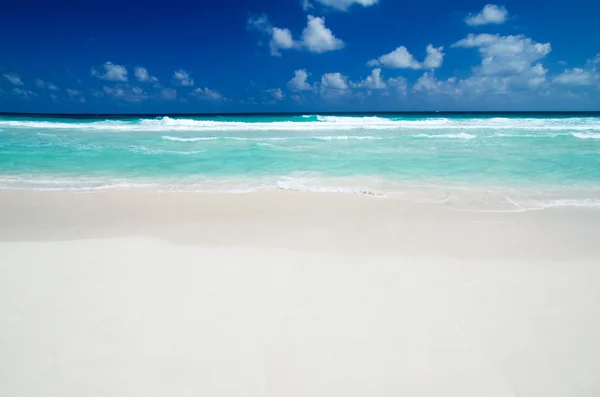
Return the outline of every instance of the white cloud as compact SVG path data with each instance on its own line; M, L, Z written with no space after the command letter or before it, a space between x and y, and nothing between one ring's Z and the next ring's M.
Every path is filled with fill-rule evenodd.
M15 95L20 96L25 99L26 99L32 96L36 96L38 95L29 90L18 88L13 88L12 92L14 96Z
M381 75L381 68L377 68L372 70L371 74L364 80L358 83L355 83L354 86L362 88L373 89L377 89L379 90L387 88L387 85Z
M324 18L316 17L309 15L307 25L302 34L302 43L307 50L314 53L322 53L337 50L344 48L345 43L334 35L331 30L326 27Z
M505 95L520 92L532 92L546 86L547 80L547 72L540 60L550 53L551 49L550 43L538 43L529 38L522 35L514 36L505 36L486 34L475 35L471 34L465 38L455 43L451 47L468 48L474 48L478 50L481 56L481 62L478 66L474 67L471 75L463 79L451 78L447 80L437 80L433 73L426 73L418 79L412 89L416 92L422 92L471 97L483 97L493 94Z
M268 89L263 92L269 93L272 96L275 101L283 100L285 97L284 93L283 92L280 88L276 88L272 89Z
M342 75L338 72L334 73L327 73L322 76L321 82L321 86L326 88L340 90L347 90L349 87L347 83L347 77Z
M318 54L343 48L345 45L343 41L335 36L330 29L326 28L324 18L316 17L308 14L307 23L300 40L295 40L290 30L273 26L265 14L262 14L257 16L253 16L248 19L247 24L248 28L256 30L270 37L269 45L271 56L281 56L280 50L287 50L291 49L302 50L306 50Z
M35 80L35 82L36 86L41 89L46 89L54 91L58 90L58 88L53 84L49 82L45 82L39 78Z
M279 49L291 49L296 47L297 43L293 39L290 30L273 27L271 32L272 36L270 44L271 55L276 56L281 56Z
M532 67L530 71L531 76L528 79L528 85L532 88L536 88L540 86L546 82L546 74L548 70L544 68L542 64L539 63Z
M141 87L133 86L127 85L117 85L113 87L103 86L103 93L107 96L111 96L115 98L130 102L139 102L147 99L151 96ZM93 93L94 96L102 96L97 93Z
M139 66L135 67L135 75L138 81L141 82L157 82L158 80L155 76L151 76L147 70L147 69L143 67Z
M413 91L418 92L437 93L454 95L460 93L456 85L456 79L452 78L445 81L437 80L432 72L425 72L415 83L413 87Z
M320 92L321 96L326 97L332 98L349 95L351 92L347 77L338 72L334 73L327 73L322 76L321 81L320 88Z
M293 48L295 44L290 31L287 29L282 29L275 27L273 29L273 39L277 46L283 49Z
M11 73L7 73L9 74L3 74L3 78L4 76L11 84L21 86L19 85L24 85L24 84L21 79L17 74Z
M553 80L554 83L563 85L582 86L588 86L595 85L600 83L600 72L598 69L598 65L600 65L600 53L594 58L587 61L585 67L581 68L575 68L565 69L560 75L556 76Z
M175 89L169 88L165 88L161 90L161 95L162 99L169 100L173 100L177 99L177 92Z
M248 28L256 30L270 37L269 48L272 56L281 56L280 49L288 49L297 48L299 44L295 42L289 29L284 29L273 26L269 20L266 14L252 16L248 19L247 24Z
M573 68L571 69L567 69L562 73L552 80L556 83L566 85L579 85L583 86L588 85L592 85L596 84L598 80L598 76L595 72L581 68Z
M471 14L465 19L465 23L470 26L477 26L489 24L501 24L505 22L508 16L507 8L491 4L487 4L478 14Z
M408 82L406 78L402 77L395 77L397 78L392 78L388 79L387 84L388 86L396 89L398 93L399 93L404 96L406 95L408 87Z
M128 73L126 68L121 65L117 65L110 62L106 62L103 66L105 73L103 74L92 68L91 75L100 79L111 81L115 81L126 82Z
M111 87L103 86L103 90L106 95L117 97L125 97L125 92L123 88L119 87Z
M370 60L367 64L370 66L375 66L380 65L385 67L394 68L403 68L420 69L421 65L407 49L405 46L399 46L393 51L378 58L379 59Z
M301 0L301 4L304 11L306 12L311 8L314 6L308 1L310 0Z
M512 36L505 36L486 34L469 34L466 38L454 43L451 47L468 48L477 48L482 58L480 65L473 69L473 75L458 82L458 86L465 94L480 95L491 93L504 94L520 90L529 90L541 87L546 81L546 70L539 61L551 52L551 43L538 43L523 35Z
M530 69L532 64L552 52L550 43L538 43L523 35L512 36L505 36L486 34L478 34L480 35L469 34L466 38L454 43L451 47L473 48L477 48L482 56L482 62L477 68L477 73L485 75L490 75L516 73L523 73Z
M366 64L369 66L381 66L389 68L428 69L435 69L442 66L444 54L442 51L444 47L435 47L431 44L429 44L426 49L427 54L423 63L418 62L413 55L408 50L405 46L398 46L395 50L376 59L371 60Z
M289 49L296 48L301 44L295 42L289 29L274 27L269 20L267 14L262 14L260 15L252 16L248 19L247 24L248 28L257 30L271 37L269 44L270 52L272 56L281 56L280 49Z
M360 5L364 7L368 7L378 3L379 0L315 0L326 6L339 10L343 11L347 11L353 5Z
M181 69L175 71L173 77L176 81L177 84L181 86L193 86L194 84L194 80L190 78L189 74L185 71Z
M435 48L432 44L428 44L426 48L427 55L423 63L423 67L429 69L436 69L442 66L444 54L443 51L444 47L442 46Z
M288 82L288 86L290 90L295 91L306 91L313 90L313 86L307 83L307 79L309 75L307 71L303 69L295 70L295 76Z
M205 87L204 89L200 88L196 88L192 94L193 95L203 99L206 99L216 101L226 101L227 99L219 92Z

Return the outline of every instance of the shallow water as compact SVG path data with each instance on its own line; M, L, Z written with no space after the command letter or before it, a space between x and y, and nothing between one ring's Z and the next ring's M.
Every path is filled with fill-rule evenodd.
M243 116L128 118L93 119L87 118L0 117L0 187L14 189L60 189L87 190L117 188L150 188L193 191L245 192L266 189L281 189L348 193L401 198L414 201L431 201L466 207L511 210L535 209L558 205L600 206L600 117L536 115L504 115L500 117L453 115L434 117L390 115L344 115Z

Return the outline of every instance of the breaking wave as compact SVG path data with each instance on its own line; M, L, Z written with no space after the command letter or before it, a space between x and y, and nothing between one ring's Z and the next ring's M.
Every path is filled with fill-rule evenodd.
M262 121L258 119L253 121L227 121L164 117L152 119L120 120L112 120L81 122L70 120L53 121L0 119L0 127L11 128L44 129L104 131L215 131L331 131L358 130L400 130L404 129L425 130L467 130L471 129L516 130L587 131L600 131L600 118L594 117L561 118L411 118L370 116L364 117L338 116L316 116L316 120L302 117L299 121L287 120Z

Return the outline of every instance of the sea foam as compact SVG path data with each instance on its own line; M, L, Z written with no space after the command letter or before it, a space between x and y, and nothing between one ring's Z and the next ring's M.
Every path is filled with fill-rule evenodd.
M432 129L437 130L480 129L523 130L547 130L600 131L600 119L592 117L586 118L560 118L554 119L524 118L474 118L470 119L452 118L433 118L425 119L389 118L373 116L363 117L328 116L317 116L317 121L260 121L252 122L207 120L165 117L153 119L142 119L131 121L110 120L89 122L76 122L17 120L0 120L0 127L11 128L106 131L219 131L300 131L381 130L420 129L425 130Z

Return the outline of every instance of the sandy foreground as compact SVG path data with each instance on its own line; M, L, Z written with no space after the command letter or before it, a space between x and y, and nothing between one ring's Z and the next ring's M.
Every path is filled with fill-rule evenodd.
M336 195L281 192L235 195L134 192L69 193L62 192L0 191L0 396L282 396L372 397L405 396L600 396L600 209L552 209L519 213L470 212L449 210L440 205L411 205L397 200Z

